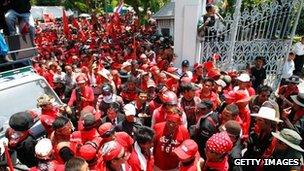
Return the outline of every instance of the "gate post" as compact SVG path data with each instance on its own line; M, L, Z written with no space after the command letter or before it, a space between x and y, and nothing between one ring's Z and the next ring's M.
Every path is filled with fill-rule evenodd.
M197 40L197 27L199 19L202 13L202 3L205 3L205 0L191 0L175 0L174 23L174 52L178 56L175 62L175 66L180 67L183 60L189 60L192 66L194 63L199 61L198 48L199 43Z
M241 15L241 10L242 0L237 0L236 5L235 11L233 15L233 25L231 35L231 43L229 52L228 57L228 63L227 69L233 69L233 61L234 51L236 39L237 34L238 30L238 25Z

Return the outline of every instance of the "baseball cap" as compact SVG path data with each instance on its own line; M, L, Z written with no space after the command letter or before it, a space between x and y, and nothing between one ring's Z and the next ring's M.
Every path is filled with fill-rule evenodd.
M93 160L97 155L97 150L98 146L92 142L88 141L87 143L80 147L79 152L79 156L86 160L87 161Z
M194 156L198 153L198 146L196 142L190 139L185 140L180 146L179 146L173 151L178 157L181 161L184 161Z
M105 123L100 126L99 125L98 131L100 135L101 136L102 136L107 132L111 130L112 130L113 126L112 123L108 122Z
M84 123L83 125L85 129L90 129L94 127L95 125L96 120L93 114L89 113L87 113L83 118L83 123Z
M250 81L250 77L248 73L244 73L240 74L237 78L237 80L241 81L242 82L249 82Z
M136 109L134 105L129 103L130 104L126 104L123 109L124 109L124 112L126 116L135 116L136 114Z
M188 60L183 60L182 62L182 66L184 66L189 67L190 63Z
M53 148L51 140L47 138L42 138L44 139L39 140L35 147L35 153L38 158L43 159L48 158L48 157L51 153Z

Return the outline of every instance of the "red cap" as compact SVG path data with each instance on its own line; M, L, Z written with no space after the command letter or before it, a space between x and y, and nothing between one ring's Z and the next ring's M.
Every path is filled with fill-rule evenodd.
M219 79L217 78L220 77L220 75L221 75L219 70L215 69L212 69L208 71L207 76L208 77L213 79L215 80Z
M194 70L196 70L200 68L204 67L204 65L199 63L196 63L194 66Z
M113 62L111 66L112 69L120 70L122 66L121 64L114 62Z
M101 136L107 132L108 131L112 129L113 127L113 125L109 122L107 122L103 124L98 128L98 131Z
M77 84L79 84L86 83L86 79L85 76L81 75L79 75L76 79Z
M181 79L181 83L184 84L190 84L192 81L190 77L184 77Z
M196 142L190 139L185 140L179 147L178 147L173 151L178 157L182 162L187 160L194 156L198 153L198 146Z
M89 71L88 67L84 66L81 67L81 72L84 73L88 73Z
M250 101L251 98L250 97L244 90L239 90L235 92L235 102L246 102Z
M111 141L106 143L105 143L102 148L101 151L102 156L104 161L109 161L114 159L118 157L123 150L122 144L121 146L117 141Z
M158 72L157 71L159 72L159 68L156 66L154 66L150 68L150 72L154 74Z
M214 67L214 65L212 61L208 61L204 63L204 66L208 72L209 71L212 70Z
M172 74L173 74L179 69L175 67L170 67L167 69L167 73L168 72Z
M98 146L92 142L88 141L90 142L88 142L82 146L80 147L79 152L79 156L86 160L87 161L94 159L97 155L97 152Z
M235 92L234 91L230 91L225 93L224 92L224 96L226 100L226 101L231 103L235 101Z
M229 91L229 92L224 94L225 98L229 101L232 102L232 101L237 103L238 102L246 102L250 101L251 98L248 95L244 90L236 90L238 91L233 92L235 91Z
M206 143L206 147L211 151L218 154L223 154L228 153L232 150L233 146L233 144L227 132L219 132L221 133L217 133L210 137Z
M167 91L163 93L161 97L162 102L167 104L176 105L178 102L177 95L172 91Z

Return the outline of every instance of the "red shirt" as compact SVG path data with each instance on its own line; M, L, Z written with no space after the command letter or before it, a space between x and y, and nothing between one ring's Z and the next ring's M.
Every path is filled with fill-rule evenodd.
M207 96L203 95L205 94L200 93L199 98L200 96L201 100L205 99L210 100L211 100L211 101L213 104L213 109L216 109L220 103L219 98L217 94L211 91L211 93Z
M162 122L157 124L152 128L155 130L154 149L154 162L157 167L163 170L168 170L178 168L179 160L177 156L172 152L175 148L179 146L182 142L190 137L187 128L182 125L179 125L176 129L173 135L171 134L169 135L168 131L166 127L166 122ZM171 140L167 137L172 136Z
M162 105L161 103L157 103L155 99L153 99L153 100L149 102L149 107L150 113L153 113L154 110L158 108Z
M128 162L130 165L133 171L140 171L141 169L140 160L138 159L138 155L135 150L136 149L133 149L131 154L128 160ZM147 161L147 166L145 170L148 171L153 171L154 167L154 159L153 155L151 155L148 157L145 156L145 157Z
M83 144L87 142L87 141L91 141L96 138L99 137L99 134L95 128L94 129L87 131L76 131L71 134L71 140L75 142L77 141L78 142L81 144Z
M287 86L283 86L279 88L279 94L283 95L285 98L288 98L292 95L297 95L299 93L299 89L298 89L297 85L289 85Z
M59 111L59 109L55 107L51 108L53 109L49 109L45 110L43 108L40 116L40 118L39 116L42 125L43 125L49 136L51 134L53 130L52 128L52 124L55 120Z
M243 135L244 137L248 137L250 128L250 124L251 120L250 111L247 107L243 108L239 108L239 116L242 120L243 124L242 122L241 128L242 126Z
M82 97L86 98L87 101L83 101L83 99L80 103L80 105L81 109L82 109L87 106L93 106L94 95L93 90L91 87L87 86L85 86L84 90L81 90ZM74 103L77 99L76 93L76 89L75 88L72 92L71 97L68 103L68 106L73 106Z
M250 87L248 88L247 89L247 90L249 94L249 96L254 96L256 94L254 88Z
M53 81L54 74L48 71L47 71L43 73L43 76L47 81L50 85L52 87L54 87L54 81L53 83L54 79Z
M199 162L200 158L199 152L196 156L195 160L192 164L188 166L184 166L180 165L179 170L180 171L197 171L197 163Z

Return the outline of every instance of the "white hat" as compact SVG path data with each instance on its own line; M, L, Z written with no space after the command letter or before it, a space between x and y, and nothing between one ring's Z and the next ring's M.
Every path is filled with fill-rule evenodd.
M248 73L244 73L240 74L237 78L237 80L241 81L242 82L249 82L250 81L250 77Z
M147 58L146 53L145 55L144 53L140 55L140 59L146 59Z
M228 85L225 83L226 82L221 79L219 79L215 81L216 84L224 88Z
M103 68L102 70L98 71L98 74L107 80L110 81L112 80L112 76L110 71L106 69Z
M123 69L129 66L133 66L132 65L129 61L127 61L123 63L121 69Z
M129 103L130 104L126 104L124 107L124 112L126 116L135 116L136 114L136 109L134 105Z
M38 158L46 158L51 154L52 150L53 149L51 140L47 138L44 138L39 141L38 142L35 147L35 154L36 154Z
M251 114L251 116L256 117L257 117L265 119L279 123L277 122L283 122L282 120L278 118L276 110L272 108L264 106L263 106L258 110L260 111L256 114L255 112L255 114Z

